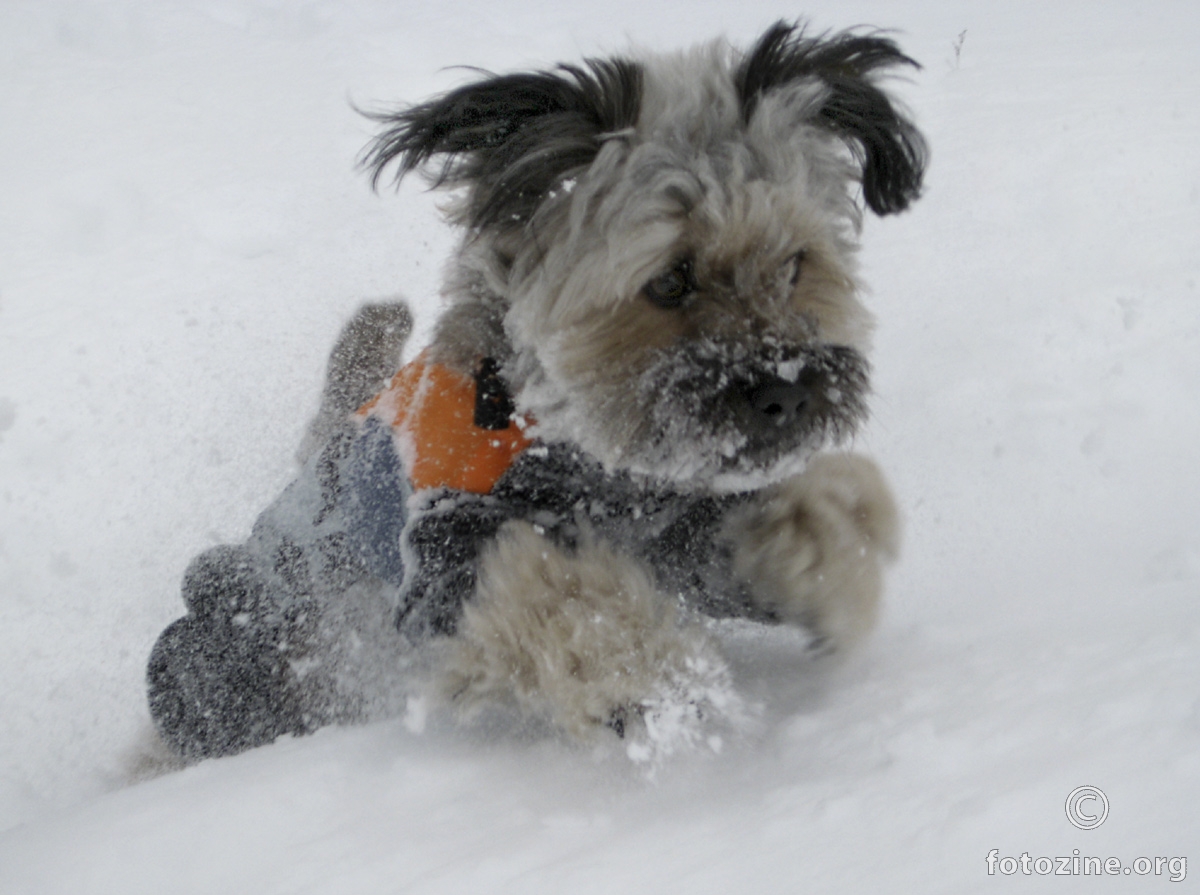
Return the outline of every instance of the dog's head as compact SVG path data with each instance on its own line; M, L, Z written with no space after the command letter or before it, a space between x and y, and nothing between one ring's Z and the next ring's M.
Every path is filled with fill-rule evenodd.
M364 159L377 181L391 161L399 161L399 176L435 161L435 183L459 190L450 215L467 230L452 288L454 301L500 319L510 352L503 360L519 408L532 414L544 439L572 441L611 468L724 487L757 485L799 470L812 450L851 433L865 415L869 315L859 301L854 258L861 218L858 196L878 215L902 212L919 193L926 156L921 135L877 83L881 72L912 63L887 37L855 33L809 38L800 27L779 23L744 54L718 43L680 54L604 60L542 72L487 77L429 102L379 117L386 127Z

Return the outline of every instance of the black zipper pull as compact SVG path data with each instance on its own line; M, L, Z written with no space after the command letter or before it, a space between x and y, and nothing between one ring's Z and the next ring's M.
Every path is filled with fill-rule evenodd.
M476 382L476 397L474 413L474 425L482 429L495 431L508 429L515 408L504 382L499 374L500 365L494 358L484 357L474 377Z

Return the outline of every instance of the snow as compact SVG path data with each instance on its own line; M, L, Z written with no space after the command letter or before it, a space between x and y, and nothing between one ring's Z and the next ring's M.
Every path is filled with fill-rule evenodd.
M177 2L17 2L0 8L0 741L0 892L609 892L1093 890L1092 879L987 875L986 854L1200 857L1200 608L1200 312L1200 167L1200 10L1183 1L1136 4L814 1L806 9L820 29L870 22L902 29L901 44L926 67L899 87L934 148L926 196L909 215L867 223L863 264L877 318L874 420L856 443L888 469L907 517L905 551L891 578L881 629L859 653L839 663L804 659L797 636L733 625L722 631L738 689L762 711L721 749L674 757L650 779L614 745L591 752L493 721L458 730L434 716L331 730L133 784L148 724L141 674L155 635L182 611L177 582L188 559L208 545L238 539L291 476L291 458L317 402L325 350L358 302L403 291L416 304L419 343L435 311L438 271L454 240L416 184L376 198L352 165L371 128L350 109L418 99L462 81L459 63L505 70L641 45L676 48L723 33L742 43L795 9L766 2L607 3L188 0ZM1080 832L1066 821L1062 803L1081 784L1102 788L1112 807L1102 827ZM1113 887L1160 890L1166 873Z

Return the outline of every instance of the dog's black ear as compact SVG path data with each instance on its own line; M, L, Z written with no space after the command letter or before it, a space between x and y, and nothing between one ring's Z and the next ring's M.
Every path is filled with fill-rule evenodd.
M590 164L598 153L603 135L635 125L640 107L643 74L639 65L623 59L585 61L583 66L563 65L551 71L486 77L430 101L394 113L368 114L385 127L365 152L362 163L372 174L372 185L376 185L391 162L397 161L396 181L440 155L443 167L434 176L435 185L469 185L468 214L472 227L526 222L546 195L572 173Z
M745 56L734 76L744 117L748 121L761 97L775 88L800 80L819 78L830 92L819 113L819 123L844 139L861 166L863 195L868 206L880 216L903 211L919 196L928 155L925 141L913 123L897 108L872 77L876 72L900 65L921 66L901 52L893 41L875 34L867 35L851 32L815 38L806 37L802 26L780 22L771 27Z

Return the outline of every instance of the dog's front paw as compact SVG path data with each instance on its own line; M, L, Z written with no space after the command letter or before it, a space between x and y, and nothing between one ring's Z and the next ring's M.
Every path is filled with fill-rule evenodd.
M444 659L441 685L445 695L467 710L495 701L515 702L524 712L548 718L555 726L583 740L608 727L640 750L648 743L651 754L667 753L701 739L700 729L707 716L729 714L735 701L726 664L702 626L681 620L674 602L660 594L643 566L584 532L574 550L563 549L525 522L508 522L482 556L476 593L467 606Z
M882 564L898 553L899 527L897 509L878 466L859 455L830 453L814 457L805 473L764 491L752 504L731 521L735 573L748 583L753 599L785 621L804 626L814 634L814 647L825 650L848 645L867 633L875 621L882 584Z
M652 771L673 754L701 749L719 752L722 745L721 729L741 725L751 717L752 707L745 704L734 688L728 667L723 659L697 655L686 659L682 666L670 669L655 691L623 713L623 737L626 741L626 753L631 760L649 767Z

